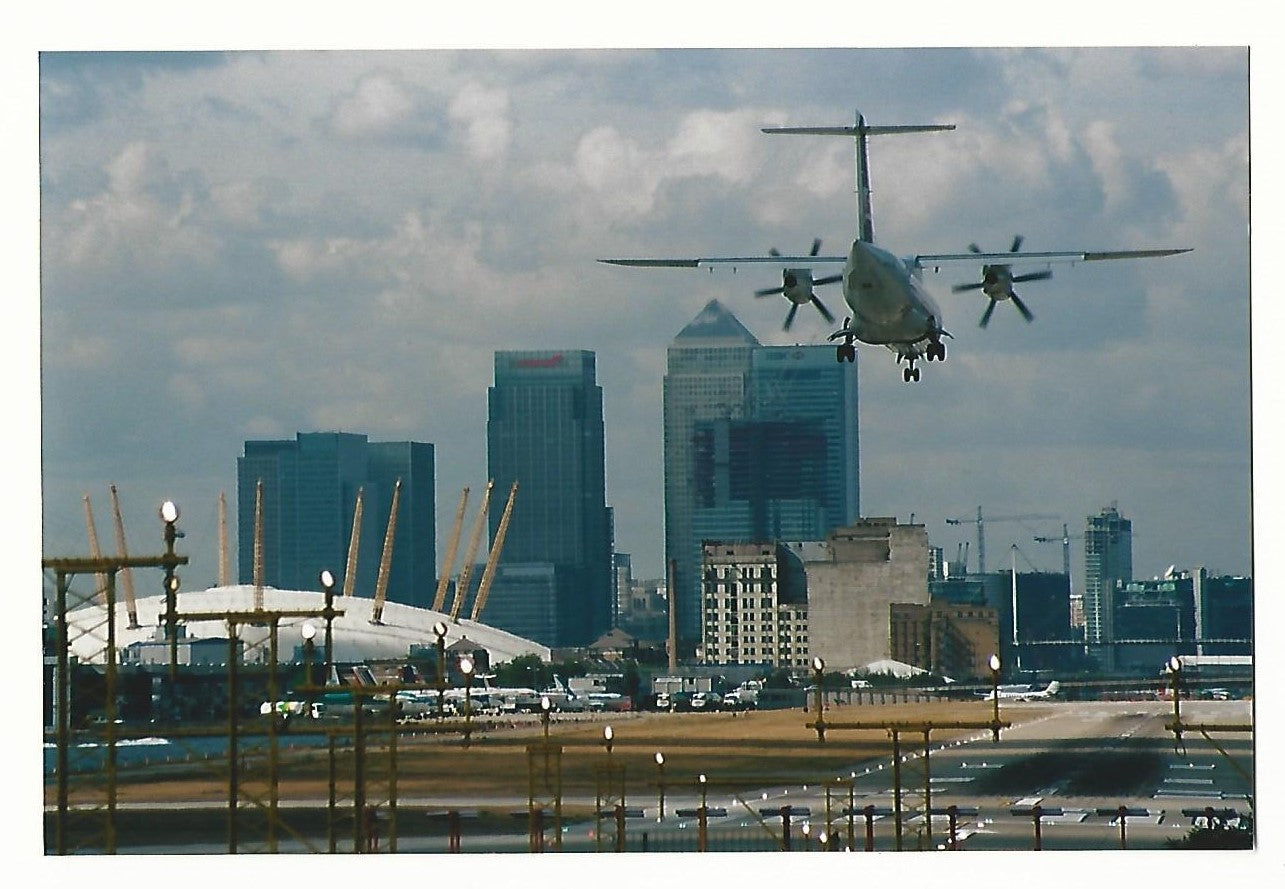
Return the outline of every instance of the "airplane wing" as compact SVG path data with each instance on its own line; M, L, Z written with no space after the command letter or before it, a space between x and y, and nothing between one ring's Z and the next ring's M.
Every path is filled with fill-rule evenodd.
M1062 251L986 253L919 254L911 258L914 265L922 268L946 263L963 262L1014 266L1019 264L1060 262L1067 263L1119 259L1127 259L1168 256L1191 252L1192 248L1167 248L1159 249L1110 251Z
M764 256L655 259L641 258L621 258L599 259L601 263L635 267L682 267L691 268L710 267L718 265L766 264L773 266L787 267L834 263L842 264L847 260L847 256L825 256L799 255L793 256L778 255L774 256Z

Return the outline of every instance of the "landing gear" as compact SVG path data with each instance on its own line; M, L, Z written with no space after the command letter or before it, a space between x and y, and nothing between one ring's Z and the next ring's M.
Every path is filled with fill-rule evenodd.
M912 366L903 369L903 381L908 383L913 381L917 383L920 379L920 369Z
M946 349L945 344L939 341L929 342L925 350L925 356L928 361L944 361L946 358Z
M850 363L855 362L856 356L856 347L849 343L841 344L836 347L836 360L839 364L846 360Z

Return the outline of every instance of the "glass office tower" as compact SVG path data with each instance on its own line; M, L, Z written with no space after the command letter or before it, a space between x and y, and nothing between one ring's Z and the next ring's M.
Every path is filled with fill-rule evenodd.
M1084 600L1085 622L1085 641L1090 653L1098 657L1100 667L1109 670L1114 668L1113 644L1116 638L1114 627L1114 616L1117 586L1128 584L1132 579L1131 521L1122 517L1113 503L1096 516L1089 516L1086 521L1085 546L1085 581Z
M556 638L538 634L531 639L556 647L588 644L609 628L611 613L611 538L609 512L605 502L605 463L602 389L597 384L594 352L570 351L505 351L495 353L494 382L488 393L488 467L496 486L489 521L493 541L512 482L520 484L500 560L504 566L538 563L556 566L557 588L532 587L532 595L552 595L557 600L535 611L545 615L555 614ZM526 629L517 615L522 611L511 595L488 598L482 619L489 624L518 633Z
M836 362L833 346L764 346L726 309L714 299L675 338L669 348L664 390L665 526L667 560L674 561L679 636L689 640L701 637L699 572L702 541L742 542L823 539L830 530L853 523L859 516L859 484L856 368Z
M298 433L295 440L246 441L238 465L238 576L241 583L253 582L256 483L263 481L263 550L264 584L281 589L318 589L320 570L330 569L342 589L358 489L364 490L362 531L356 569L355 593L373 597L396 479L403 480L387 596L388 600L421 607L431 605L435 574L435 473L433 444L414 442L370 443L365 435L340 432Z

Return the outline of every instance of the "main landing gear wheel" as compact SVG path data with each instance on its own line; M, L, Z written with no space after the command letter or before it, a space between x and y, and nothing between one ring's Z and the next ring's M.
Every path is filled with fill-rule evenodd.
M929 342L925 351L925 357L930 361L936 360L943 361L946 359L946 348L944 342Z
M920 379L920 369L916 367L908 367L903 369L903 381L908 383L913 381L917 383Z
M847 361L851 363L855 362L856 354L855 346L851 344L841 344L836 347L836 361L840 363Z

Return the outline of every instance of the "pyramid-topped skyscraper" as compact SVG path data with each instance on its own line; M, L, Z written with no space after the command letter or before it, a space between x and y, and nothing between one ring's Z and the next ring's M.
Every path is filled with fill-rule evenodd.
M829 346L764 346L728 309L713 299L670 343L664 388L665 531L667 561L674 561L678 635L685 640L700 639L700 562L702 541L822 540L830 529L852 523L859 514L856 368L850 364L837 364Z

